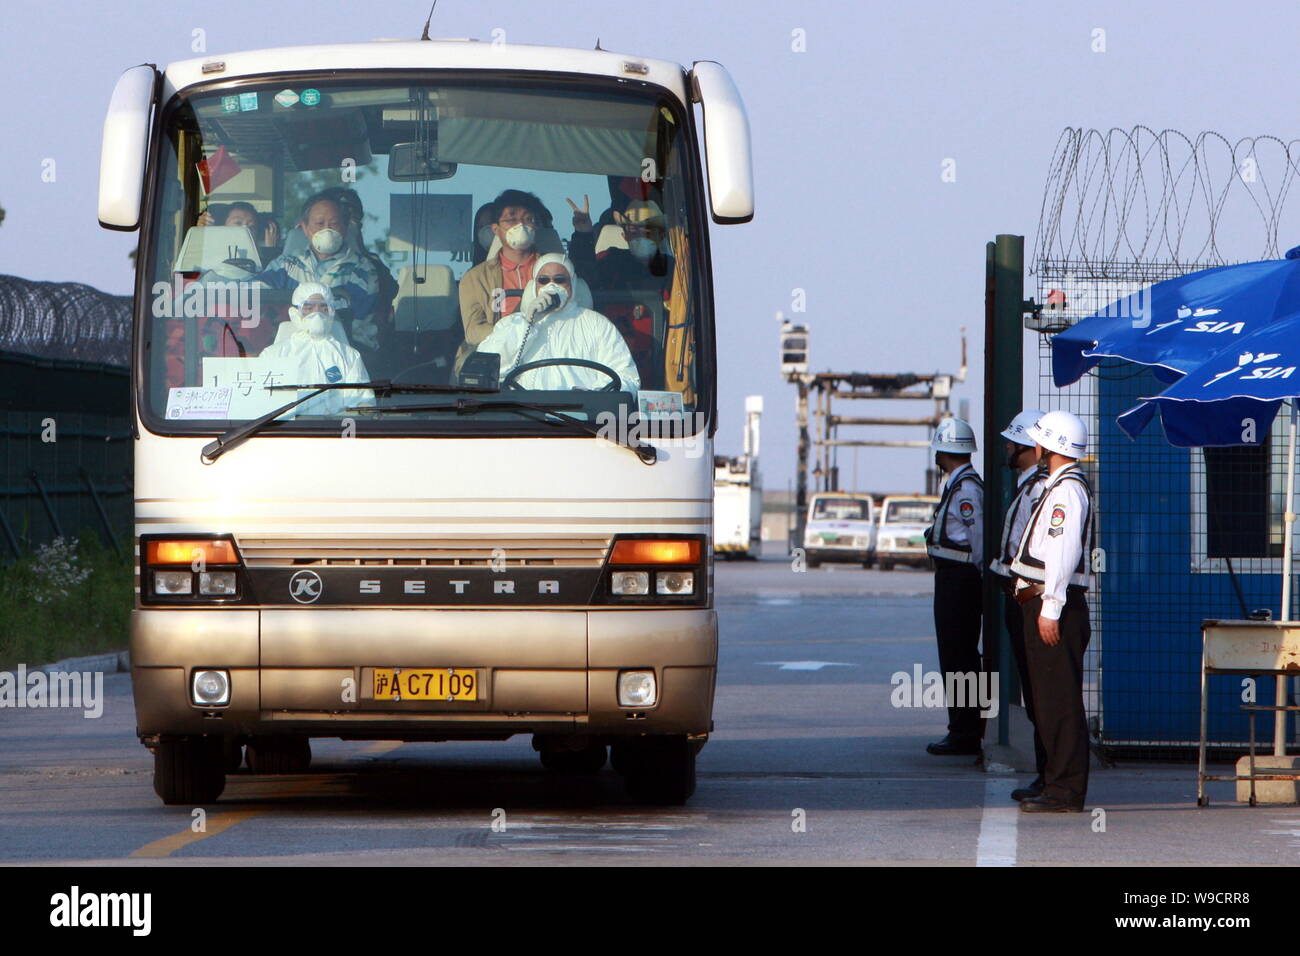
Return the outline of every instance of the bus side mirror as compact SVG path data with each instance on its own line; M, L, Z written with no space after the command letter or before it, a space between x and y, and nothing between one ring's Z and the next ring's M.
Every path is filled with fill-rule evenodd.
M693 66L690 77L692 99L702 105L704 117L704 143L712 216L718 224L735 224L749 222L754 216L754 196L749 125L743 101L731 77L720 64L710 61L697 61Z
M119 79L113 91L103 129L98 202L98 220L104 228L131 232L139 227L141 214L141 203L148 152L151 111L156 98L157 72L152 64L144 64L126 70Z

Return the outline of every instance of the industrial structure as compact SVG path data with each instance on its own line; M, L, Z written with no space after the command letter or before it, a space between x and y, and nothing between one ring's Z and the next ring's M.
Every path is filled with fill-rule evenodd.
M781 313L776 313L781 325L781 373L797 389L796 414L799 432L797 457L794 542L803 541L807 504L810 453L815 456L812 472L816 491L841 491L837 450L843 447L927 448L938 422L951 415L949 405L953 384L965 381L967 366L965 327L961 328L961 367L957 373L869 372L809 372L809 326L787 321ZM865 399L933 402L930 414L890 416L857 416L838 414L834 402ZM926 427L925 439L840 438L840 428L863 426ZM938 474L928 461L925 474L925 493L934 493L938 486ZM815 438L809 434L809 398L815 403Z

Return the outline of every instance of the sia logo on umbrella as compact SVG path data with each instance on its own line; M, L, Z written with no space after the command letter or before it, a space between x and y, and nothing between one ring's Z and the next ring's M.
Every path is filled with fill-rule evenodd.
M1159 411L1168 441L1179 447L1260 444L1283 399L1297 395L1296 367L1285 360L1300 333L1300 248L1288 251L1288 258L1213 268L1158 283L1085 318L1053 338L1053 378L1058 388L1074 383L1104 358L1112 356L1152 367L1157 380L1171 387L1118 416L1118 425L1135 439ZM1141 296L1151 321L1130 319L1131 302Z
M1104 358L1113 357L1154 367L1158 379L1167 384L1201 366L1219 349L1245 350L1243 339L1283 317L1300 310L1300 252L1293 250L1297 257L1212 268L1160 282L1110 304L1052 338L1054 382L1058 388L1075 382Z

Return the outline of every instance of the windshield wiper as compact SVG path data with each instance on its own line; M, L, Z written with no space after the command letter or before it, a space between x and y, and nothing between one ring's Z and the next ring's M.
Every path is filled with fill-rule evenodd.
M482 392L495 393L495 389L485 387L418 384L397 384L387 380L360 383L344 382L318 384L280 385L268 386L267 390L311 390L307 395L301 396L261 417L226 432L204 447L201 452L201 461L209 465L222 455L252 437L283 414L328 390L345 389L368 390L383 394L406 393L439 393Z
M507 410L540 413L544 420L575 425L591 436L610 440L634 452L645 465L654 465L657 461L657 448L639 441L632 443L616 435L611 437L582 419L566 414L562 409L576 409L584 407L581 403L549 404L533 403L515 400L481 400L463 397L452 402L387 406L354 406L346 411L453 412L457 414L467 414L485 410Z

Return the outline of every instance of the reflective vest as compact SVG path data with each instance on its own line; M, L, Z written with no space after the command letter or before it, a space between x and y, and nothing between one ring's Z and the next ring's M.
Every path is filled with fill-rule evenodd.
M930 532L927 536L927 553L934 558L976 565L976 557L972 554L969 536L966 542L955 542L947 534L947 521L948 509L953 498L960 486L966 483L974 483L979 489L982 502L983 486L982 480L972 467L968 469L948 484L935 511L934 517Z
M1031 552L1031 544L1037 524L1041 519L1052 490L1061 482L1069 480L1076 481L1083 486L1088 500L1088 519L1081 527L1081 551L1078 563L1069 578L1068 585L1087 588L1089 584L1089 564L1095 538L1095 526L1093 518L1092 492L1086 477L1077 465L1068 466L1053 480L1045 486L1026 526L1017 549L1017 555L1010 568L1011 573L1023 580L1040 584L1045 582L1045 563Z
M1012 577L1011 566L1015 558L1019 540L1012 540L1011 536L1017 520L1022 513L1032 513L1040 499L1041 495L1030 498L1033 492L1041 483L1041 473L1036 471L1028 476L1017 488L1004 520L998 553L990 563L990 571L1004 577Z

